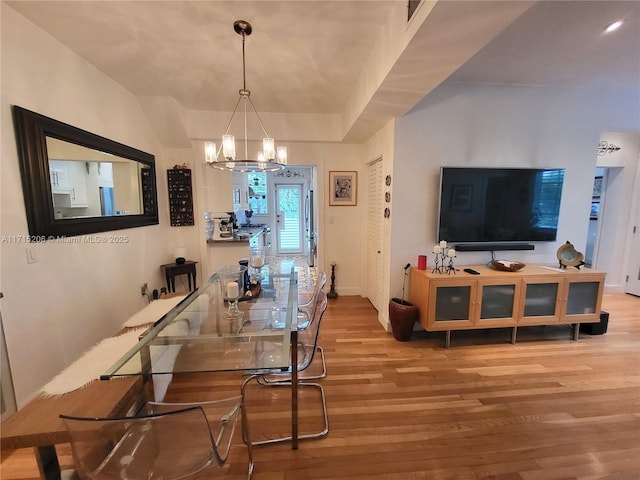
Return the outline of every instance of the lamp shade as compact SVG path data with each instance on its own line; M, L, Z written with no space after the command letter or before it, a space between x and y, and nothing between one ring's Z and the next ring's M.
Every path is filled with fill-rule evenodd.
M186 260L187 253L186 252L186 248L184 247L176 247L174 251L175 263L179 264L183 264Z
M206 163L210 164L216 160L216 144L213 142L205 142L204 146L205 154L205 159Z
M232 160L235 159L236 153L235 144L235 140L234 135L226 134L222 136L223 157L228 160Z

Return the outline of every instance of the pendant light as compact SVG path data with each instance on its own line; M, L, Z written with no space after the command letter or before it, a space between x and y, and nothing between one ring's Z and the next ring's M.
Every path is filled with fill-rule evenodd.
M271 172L283 170L287 162L287 149L283 146L276 146L273 138L269 136L259 115L250 97L251 92L246 88L245 45L245 38L252 33L252 27L249 22L237 19L234 23L234 31L242 37L242 55L243 87L239 91L239 97L225 131L221 138L221 143L219 149L214 142L205 142L205 163L211 167L222 170L236 172L253 172L260 171ZM262 151L257 153L254 159L249 157L248 148L247 115L249 105L250 106L258 120L264 134ZM229 133L234 118L241 103L243 104L244 122L244 158L238 158L234 134Z

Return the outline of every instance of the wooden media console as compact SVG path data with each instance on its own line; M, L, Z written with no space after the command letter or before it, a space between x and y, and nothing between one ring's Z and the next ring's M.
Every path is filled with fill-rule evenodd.
M584 268L580 269L572 268L563 269L549 266L529 265L516 272L498 271L486 265L473 265L468 267L477 271L479 275L471 275L462 270L468 266L461 267L455 274L445 274L412 268L410 272L410 301L419 309L419 322L426 331L446 331L446 348L450 345L450 331L457 330L511 327L512 331L512 343L516 342L517 326L572 324L574 341L578 336L580 323L599 323L604 283L606 273Z

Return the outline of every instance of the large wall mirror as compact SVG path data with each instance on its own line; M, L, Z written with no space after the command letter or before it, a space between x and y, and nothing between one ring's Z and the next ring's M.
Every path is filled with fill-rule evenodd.
M150 154L91 133L14 105L13 114L17 141L29 234L39 240L60 236L73 236L157 224L158 220L155 163L155 157Z

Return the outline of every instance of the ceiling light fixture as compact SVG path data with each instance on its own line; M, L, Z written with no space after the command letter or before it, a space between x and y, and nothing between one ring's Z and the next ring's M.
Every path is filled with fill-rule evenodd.
M239 91L239 97L225 131L219 149L214 142L205 142L205 163L211 167L222 170L236 172L244 172L265 171L269 172L282 170L287 163L287 148L283 146L275 147L275 140L269 136L259 115L250 97L250 92L246 87L245 50L245 38L252 33L252 27L249 22L237 19L234 23L234 31L242 37L242 57L243 87ZM258 153L256 159L249 159L248 150L247 110L248 103L256 116L264 134L262 151ZM236 159L235 136L228 133L230 128L241 101L244 108L244 159Z
M620 20L613 23L612 23L605 28L605 33L609 33L614 31L618 29L624 23Z

